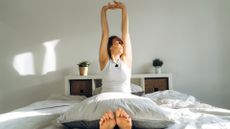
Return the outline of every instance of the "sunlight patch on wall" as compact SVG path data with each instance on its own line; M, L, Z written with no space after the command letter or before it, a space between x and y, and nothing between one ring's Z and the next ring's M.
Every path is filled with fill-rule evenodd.
M15 69L20 75L24 76L29 75L33 75L35 74L34 69L34 67L33 56L31 52L27 52L25 53L19 54L15 56L13 61L13 65Z
M44 59L43 64L43 68L42 73L43 75L56 70L56 57L55 48L56 46L59 42L59 40L51 40L53 41L48 41L42 44L45 46L46 50Z

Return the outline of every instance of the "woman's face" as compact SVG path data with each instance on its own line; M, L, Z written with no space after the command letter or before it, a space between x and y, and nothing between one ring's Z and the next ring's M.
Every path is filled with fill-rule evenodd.
M123 54L123 46L124 46L122 41L119 40L115 38L116 39L113 39L112 45L110 49L111 50L111 54L121 54L119 55Z

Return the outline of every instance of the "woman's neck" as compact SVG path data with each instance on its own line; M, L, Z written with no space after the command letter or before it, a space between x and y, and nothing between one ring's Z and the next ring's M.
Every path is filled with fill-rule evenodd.
M119 59L120 61L120 56L119 55L117 56L112 55L111 58L114 63L118 63Z

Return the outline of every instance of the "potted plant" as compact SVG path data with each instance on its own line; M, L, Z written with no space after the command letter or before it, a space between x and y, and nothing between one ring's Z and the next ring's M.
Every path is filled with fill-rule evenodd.
M88 61L82 61L77 65L79 66L79 70L80 76L87 76L88 74L88 68L90 64Z
M157 58L155 59L154 59L152 64L153 66L154 68L155 66L155 73L160 74L161 72L161 68L163 64L163 61L158 58Z

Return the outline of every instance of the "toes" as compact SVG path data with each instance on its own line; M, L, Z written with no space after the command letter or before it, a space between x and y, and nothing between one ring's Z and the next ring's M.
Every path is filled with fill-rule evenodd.
M126 114L124 110L121 110L121 117L125 117Z
M102 124L103 124L104 120L102 117L99 122L100 127Z
M117 126L118 124L119 128L124 129L131 129L132 127L132 120L129 116L127 112L123 109L122 108L118 108L116 111L116 118Z
M100 129L113 129L116 124L114 114L112 111L107 111L109 112L105 112L103 116L101 118L99 122Z
M115 115L116 113L116 117L120 117L121 116L121 112L122 110L123 109L119 108L117 109Z
M111 111L109 111L108 114L109 119L114 119L114 113Z
M118 108L116 112L116 117L129 118L129 116L125 111L124 109L120 108Z
M102 125L104 121L105 121L109 119L109 116L107 112L105 113L104 114L101 118L99 124Z
M104 114L101 118L99 122L100 125L102 125L104 121L111 119L114 119L114 115L112 111L109 111L105 113Z
M129 118L129 116L123 109L122 113L122 117Z

